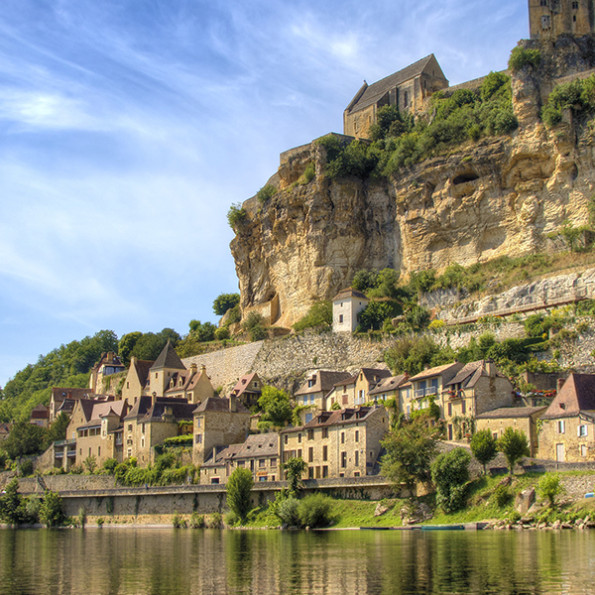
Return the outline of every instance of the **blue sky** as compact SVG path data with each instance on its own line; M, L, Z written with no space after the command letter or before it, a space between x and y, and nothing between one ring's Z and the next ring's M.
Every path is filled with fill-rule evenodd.
M110 328L120 336L129 331L158 331L167 326L186 334L190 319L215 320L211 303L219 293L237 291L237 278L228 245L233 237L225 218L230 204L251 197L277 169L279 153L333 131L342 132L342 111L365 79L371 83L433 52L453 85L505 67L511 48L528 33L526 1L487 0L290 0L1 0L0 15L0 386L27 364L61 344Z

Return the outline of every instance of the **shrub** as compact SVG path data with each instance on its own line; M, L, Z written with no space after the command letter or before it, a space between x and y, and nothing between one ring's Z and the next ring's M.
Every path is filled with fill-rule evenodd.
M223 528L223 516L219 513L212 513L208 518L206 524L207 528L212 529L219 529Z
M356 332L364 332L370 330L378 330L382 329L383 325L386 320L390 320L402 313L402 308L400 304L394 300L388 301L371 301L364 310L359 313L358 318L358 324Z
M486 474L487 468L486 470L487 464L495 458L498 450L497 445L497 441L493 436L489 428L475 433L472 437L470 445L473 455L479 463L483 465L484 475Z
M299 501L298 508L298 514L301 525L305 527L315 528L326 527L332 524L334 520L332 515L333 501L331 498L322 494L312 494Z
M230 333L229 329L226 325L225 327L221 327L216 329L214 333L214 338L218 341L224 341L230 338Z
M275 513L282 523L290 527L300 527L300 518L298 510L299 502L295 497L288 497L281 501L276 508Z
M236 203L231 205L228 211L227 216L228 223L234 232L235 232L246 222L247 218L247 214L246 210L242 207L241 203Z
M510 503L512 499L512 495L509 489L506 485L501 484L497 486L494 492L494 499L498 507L502 508L506 506Z
M260 204L263 205L267 202L277 193L277 189L271 184L267 184L257 192L256 196Z
M47 490L41 502L39 510L39 519L47 528L57 527L63 524L66 519L65 513L64 512L62 499L59 494Z
M236 293L231 294L221 294L214 300L213 305L213 311L217 316L221 316L226 315L227 311L239 304L240 300L240 295Z
M231 511L236 514L240 522L244 522L248 513L251 508L251 493L254 483L251 470L244 468L236 468L232 473L229 478L226 485L227 497L227 504Z
M118 464L118 463L117 459L113 458L109 458L103 463L103 467L102 467L104 471L110 474L114 474L116 468Z
M309 328L316 328L327 329L332 326L332 303L329 301L320 301L313 304L309 309L308 313L301 319L293 325L294 330L299 331Z
M102 518L104 517L98 517L96 523L97 521L97 526L101 529L105 522L106 521Z
M89 455L83 462L83 466L85 469L89 474L93 474L97 466L97 464L96 457L93 455Z
M172 524L175 529L186 528L187 528L187 521L180 516L177 511L175 511L172 520Z
M564 489L560 482L560 478L558 474L546 473L540 480L537 487L537 491L541 498L547 499L550 508L554 508L556 503L556 497L564 492Z
M201 529L205 527L205 520L204 515L200 515L196 511L192 513L189 524L190 528L195 529Z
M233 527L241 524L241 521L237 514L233 511L230 511L225 514L224 519L224 525L228 527Z
M24 459L20 461L18 466L19 474L20 476L25 477L32 475L34 470L33 463L31 459Z
M314 179L315 175L315 167L314 163L310 162L306 167L303 174L300 177L298 181L299 184L303 185L307 184Z
M266 336L266 331L264 327L264 319L261 314L255 311L251 311L247 316L242 325L243 329L249 334L252 341L256 341L264 339Z
M87 517L85 509L81 507L78 512L77 519L77 525L84 529L87 521Z
M541 55L539 49L528 49L517 46L512 51L509 59L508 66L513 72L517 72L528 66L533 68L537 68L541 61Z
M464 449L460 448L456 448L453 450L442 454L437 457L432 464L431 469L432 480L436 486L437 490L436 502L447 513L452 513L464 507L466 502L467 486L469 479L469 466L471 458L470 454Z
M288 484L288 493L292 496L297 496L301 488L301 478L304 471L307 467L307 465L303 459L298 457L292 457L283 464L283 468L286 473Z

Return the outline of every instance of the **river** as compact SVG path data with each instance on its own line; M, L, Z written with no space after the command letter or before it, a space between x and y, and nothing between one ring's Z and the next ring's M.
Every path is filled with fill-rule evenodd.
M89 528L85 530L0 530L0 593L5 594L198 594L365 594L447 594L470 593L519 594L593 593L595 570L595 532L425 532L351 531L316 533L288 533L276 531L241 531Z

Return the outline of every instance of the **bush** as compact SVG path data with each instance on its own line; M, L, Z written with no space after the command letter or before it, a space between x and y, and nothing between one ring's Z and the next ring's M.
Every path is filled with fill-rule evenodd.
M242 207L241 203L236 203L231 205L228 211L227 216L228 223L234 232L235 232L246 222L247 218L247 214L246 210Z
M175 529L186 528L187 528L187 521L180 516L177 511L175 511L172 520L172 524Z
M196 512L193 512L191 516L189 524L190 528L195 529L201 529L205 527L205 520L204 515L201 515Z
M300 518L298 510L299 502L295 497L288 497L281 501L276 508L275 513L282 523L290 527L300 527Z
M259 203L263 205L267 202L277 193L277 189L273 185L267 184L257 192L256 196Z
M306 167L303 174L300 177L298 181L299 184L303 185L307 184L314 179L315 175L315 167L314 163L310 162Z
M114 474L116 468L118 464L118 463L117 459L113 458L109 458L104 462L102 467L104 471L110 474Z
M33 463L31 459L24 459L19 462L18 468L20 477L27 477L32 475L34 470Z
M230 337L230 333L229 329L226 325L225 327L221 327L215 330L214 335L215 340L220 341L224 341L229 339Z
M297 510L300 522L303 527L317 528L330 526L335 521L332 515L333 501L330 497L321 494L312 494L299 501Z
M59 494L47 490L41 502L39 510L39 518L41 522L49 528L61 526L66 519L65 513L64 512L62 499Z
M499 508L503 508L509 504L512 499L512 495L509 489L506 485L501 484L497 486L494 492L494 499L496 504Z
M255 311L251 311L247 316L242 325L243 328L250 336L251 341L258 341L264 339L266 336L266 331L264 327L264 319L261 314Z
M371 330L381 330L385 321L390 320L402 313L402 308L400 304L394 300L388 301L371 301L364 310L359 313L358 318L358 324L356 332L363 332Z
M513 72L517 72L528 66L533 68L537 68L541 61L541 55L539 49L527 49L517 46L512 51L509 59L508 66Z
M554 508L556 503L556 497L564 492L564 489L560 482L560 478L558 474L546 473L540 480L537 487L537 491L541 498L547 499L550 508Z
M434 461L431 466L431 472L432 480L436 486L437 490L436 502L447 513L452 513L464 507L466 503L467 483L469 480L469 466L471 458L470 454L464 449L460 448L456 448L453 450L439 455Z
M305 316L293 325L294 330L299 331L309 328L329 329L332 325L332 303L329 301L320 301L313 304Z
M223 528L223 516L219 513L212 513L208 518L206 522L206 527L210 529L219 529Z

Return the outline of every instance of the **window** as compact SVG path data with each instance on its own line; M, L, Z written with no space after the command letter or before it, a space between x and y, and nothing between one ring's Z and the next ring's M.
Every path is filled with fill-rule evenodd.
M557 425L558 427L558 433L560 434L564 434L565 432L565 421L563 420L559 420Z
M276 468L277 464L277 462L276 458L271 458L270 461L270 467L272 468Z
M302 451L303 450L299 449L297 451L297 458L302 458Z
M314 469L313 467L309 467L308 470L308 479L313 479L314 477Z
M198 417L200 418L197 418L196 422L197 428L201 428L202 426L202 418Z
M259 468L263 468L265 467L265 463L266 463L265 459L260 459L259 462Z
M345 442L345 432L341 432L341 444L344 444Z
M359 466L359 451L356 450L354 454L354 462L355 466Z
M328 476L328 465L327 467L326 465L322 467L322 476L323 478L327 478Z
M340 314L339 317L339 323L343 323L344 319L343 314Z
M311 422L313 418L313 414L311 413L307 413L305 416L305 423L307 423Z
M549 6L548 5L548 0L541 0L540 2L540 6L545 7Z
M579 7L579 2L577 1L573 1L572 4L572 8L573 10L577 10Z
M328 427L327 429L326 427L322 429L322 438L328 438Z
M357 429L355 432L355 442L359 442L359 432Z
M328 459L328 446L326 445L324 445L322 451L322 459L323 461L327 461Z
M211 484L216 485L214 484L219 484L219 479L218 477L215 477L211 478Z
M284 444L287 445L288 443L288 435L285 435L284 438Z
M308 462L313 462L314 460L314 449L313 447L309 447L308 452Z
M466 412L466 402L463 398L462 403L462 413L465 414Z
M542 29L546 30L550 28L550 16L548 15L543 15L541 18Z
M451 416L452 416L452 403L448 403L448 415Z
M341 452L340 460L340 464L341 468L346 468L347 464L347 453L345 452Z
M584 444L580 446L580 453L583 458L587 456L587 448Z
M586 437L588 434L588 426L586 425L579 425L578 428L578 436L581 437Z
M298 435L298 443L301 443L302 439L302 436L300 432Z
M195 437L195 443L197 444L201 444L202 442L202 434L196 434Z
M314 438L314 431L311 429L310 428L307 432L307 439L309 440L313 440Z

